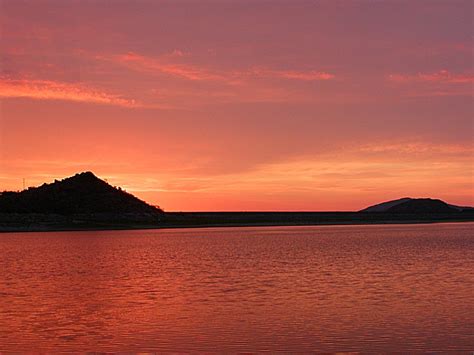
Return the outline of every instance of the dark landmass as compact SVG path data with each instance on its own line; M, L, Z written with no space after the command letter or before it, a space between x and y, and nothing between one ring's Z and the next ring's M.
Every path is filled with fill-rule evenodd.
M62 180L32 188L19 192L0 192L0 230L14 228L29 229L48 229L62 226L93 227L103 225L131 225L135 223L158 224L163 218L163 212L160 208L151 205L120 189L115 187L100 179L90 172L84 172Z
M4 192L0 194L0 232L21 231L88 230L207 227L242 226L284 226L364 224L459 222L474 221L474 208L450 205L440 200L405 198L372 206L358 212L163 212L160 208L150 205L119 188L113 187L90 172L85 172L63 180L18 192Z
M426 223L455 222L474 222L474 212L450 213L435 213L417 214L391 213L332 212L164 212L158 222L153 222L145 216L130 214L114 215L81 215L37 214L22 214L0 213L0 232L17 231L96 230L135 229L218 227L271 226L294 226L327 225L374 224L403 224Z
M403 198L396 200L394 200L371 206L359 212L397 213L410 214L436 213L440 214L466 212L474 210L472 207L464 207L447 204L447 203L439 199L421 198Z
M465 222L474 221L474 212L452 213L447 214L443 213L406 214L402 213L386 213L382 214L374 213L348 212L167 212L163 221L163 227L194 227L217 226L262 226L333 225L362 224L395 224L451 222Z
M83 172L68 178L48 184L44 184L38 187L32 187L20 192L6 192L0 193L0 212L5 213L36 213L69 215L73 214L116 213L153 214L159 216L163 211L156 206L152 206L121 189L114 187L97 177L91 172Z

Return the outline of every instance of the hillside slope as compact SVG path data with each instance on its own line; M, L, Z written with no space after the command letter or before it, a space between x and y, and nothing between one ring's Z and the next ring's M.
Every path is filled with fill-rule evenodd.
M32 188L19 192L4 192L0 194L0 213L33 213L70 215L75 214L94 214L98 213L119 214L127 213L132 214L158 215L162 213L162 209L152 206L119 188L115 188L97 177L91 172L84 172L62 180Z
M371 206L360 211L361 212L370 212L393 213L415 214L420 213L455 213L471 211L474 209L467 207L462 207L449 204L439 199L423 198L402 198L395 200L389 201Z

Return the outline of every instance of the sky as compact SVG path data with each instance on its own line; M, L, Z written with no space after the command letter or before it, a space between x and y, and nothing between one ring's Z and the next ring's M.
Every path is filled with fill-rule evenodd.
M259 0L147 1L143 0L47 1L0 0L0 190L21 190L24 186L35 186L89 170L108 182L168 211L338 211L357 210L382 201L409 196L439 198L453 204L474 205L473 4L470 0L346 1Z

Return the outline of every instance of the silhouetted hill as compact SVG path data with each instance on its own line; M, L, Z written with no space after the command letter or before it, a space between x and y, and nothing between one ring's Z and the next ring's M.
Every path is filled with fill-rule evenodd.
M76 214L128 214L157 215L162 213L162 209L152 206L119 188L115 188L97 177L91 172L83 172L62 180L32 188L19 192L4 192L0 194L0 213L32 213L69 215Z
M457 213L467 211L473 211L473 209L469 207L462 207L448 204L442 200L426 198L404 198L396 200L390 201L371 206L361 211L362 212L373 212L396 213L410 214L433 213Z
M403 198L395 200L394 200L381 203L371 206L360 211L363 212L385 212L390 208L397 205L408 201L412 199L410 198Z
M454 213L458 211L451 207L445 202L438 199L414 199L395 205L388 209L388 212L395 213Z
M85 172L66 179L20 192L0 192L0 232L84 230L100 230L158 228L250 226L356 224L411 223L454 222L474 222L474 209L449 205L439 200L406 198L375 205L363 211L369 213L351 212L211 212L165 213L160 209L138 199L132 195L103 181L90 172Z

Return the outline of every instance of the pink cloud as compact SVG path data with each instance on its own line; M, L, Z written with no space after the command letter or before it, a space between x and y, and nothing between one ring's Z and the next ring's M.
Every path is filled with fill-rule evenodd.
M222 80L224 77L208 70L194 66L185 64L168 63L163 59L156 59L144 56L131 52L113 57L115 61L132 69L142 71L155 72L159 72L179 77L190 80ZM174 55L169 57L178 56L183 56L182 52L173 52Z
M296 80L309 81L330 80L335 78L335 75L326 72L313 70L302 71L290 70L273 70L268 68L262 67L257 67L251 69L246 75L253 77L268 78L272 78L291 79Z
M416 155L421 155L438 159L442 157L453 156L460 158L467 157L472 157L474 153L474 145L470 144L448 144L446 143L440 144L418 141L401 141L395 142L379 141L357 147L358 151L365 153L381 154L386 158L394 155L398 156L407 155L411 156Z
M5 98L28 98L42 100L60 100L101 104L112 105L127 107L137 107L139 106L135 100L127 99L79 84L59 82L46 80L35 80L23 79L17 80L0 78L0 97Z
M114 56L111 60L115 62L128 67L133 70L149 72L157 72L194 81L216 81L225 82L229 84L241 84L245 81L257 78L277 78L306 81L325 80L335 79L335 75L326 72L313 70L304 71L288 70L274 70L266 68L253 68L249 70L236 70L230 71L220 70L216 70L189 64L171 62L172 58L183 57L185 54L177 49L170 54L154 58L145 56L131 52L124 54ZM96 59L108 59L97 55Z
M336 78L334 75L329 73L316 71L312 70L313 71L273 71L270 73L274 76L289 79L301 80L306 81L329 80Z
M447 70L441 70L433 73L419 73L414 75L396 74L390 74L388 77L389 80L393 82L400 83L421 82L432 83L474 83L474 75L465 73L457 74L452 73Z

